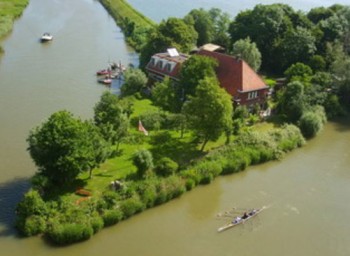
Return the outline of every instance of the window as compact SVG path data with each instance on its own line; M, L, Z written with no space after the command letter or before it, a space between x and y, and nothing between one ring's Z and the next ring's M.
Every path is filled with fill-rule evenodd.
M149 63L153 66L155 66L156 62L155 58L152 57L151 59L151 63Z
M172 70L172 65L169 63L167 63L165 67L165 70L170 73Z
M163 69L163 63L160 59L157 63L157 67L160 69Z
M256 91L252 91L254 92L249 92L248 95L248 100L257 98L258 94L258 92Z

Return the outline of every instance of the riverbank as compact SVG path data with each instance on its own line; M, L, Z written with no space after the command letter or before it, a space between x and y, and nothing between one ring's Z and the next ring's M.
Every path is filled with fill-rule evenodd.
M124 0L100 0L101 3L110 14L115 20L118 26L121 27L128 43L131 46L137 51L139 51L144 43L150 30L155 26L155 22L150 19L139 12Z
M12 29L13 27L14 20L18 18L29 3L29 0L14 0L10 1L6 0L0 0L0 39L7 35ZM3 51L3 49L0 44L0 55Z

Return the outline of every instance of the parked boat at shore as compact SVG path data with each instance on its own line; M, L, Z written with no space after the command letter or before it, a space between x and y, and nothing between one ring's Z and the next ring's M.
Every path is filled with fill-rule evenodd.
M239 216L235 217L232 221L223 226L218 229L218 232L221 232L238 225L243 224L248 220L252 218L263 211L263 210L267 208L265 206L259 209L254 209L248 212L249 213L245 212L242 216Z

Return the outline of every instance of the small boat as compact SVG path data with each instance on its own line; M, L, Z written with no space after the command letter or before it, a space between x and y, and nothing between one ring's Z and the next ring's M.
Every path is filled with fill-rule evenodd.
M98 71L97 70L96 75L107 75L111 73L111 71L107 69L103 69Z
M111 85L112 83L112 79L110 78L102 78L104 79L99 79L98 82L106 85Z
M47 42L53 40L53 36L49 33L47 32L43 34L40 39L42 43L43 42Z
M243 224L248 220L252 218L258 214L266 208L267 207L263 207L259 209L254 209L249 212L235 218L232 221L221 227L216 231L221 232L233 227L237 226L241 224Z

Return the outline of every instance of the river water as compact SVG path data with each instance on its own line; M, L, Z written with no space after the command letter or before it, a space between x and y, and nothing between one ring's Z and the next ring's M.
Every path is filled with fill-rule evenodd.
M350 190L350 143L350 123L329 123L320 136L308 143L308 145L289 154L281 161L253 167L239 174L219 178L211 185L197 188L178 199L159 207L149 210L113 227L103 230L87 242L61 248L51 247L39 237L20 239L12 227L14 207L28 187L28 180L36 171L26 151L26 138L30 129L37 125L55 111L66 109L83 118L91 118L92 108L106 88L96 83L95 71L106 66L108 61L137 64L137 55L125 45L122 33L98 2L91 0L32 0L23 15L16 23L13 33L1 43L6 53L0 60L0 235L1 255L96 255L100 253L107 255L315 255L350 255L350 205L348 201ZM270 207L246 224L219 234L215 231L227 221L215 217L217 213L234 207L245 208L259 207L265 205ZM183 8L209 7L217 3L216 1L186 1ZM45 30L54 34L54 41L43 45L37 40ZM147 14L151 1L129 0ZM229 1L218 1L219 7L228 11L228 6L235 6ZM321 3L305 1L303 6L316 6ZM176 15L169 0L169 15ZM233 15L245 6L232 8ZM113 84L112 91L118 91L118 84ZM156 20L161 16L153 14L152 18ZM324 5L330 5L329 1L324 1Z

